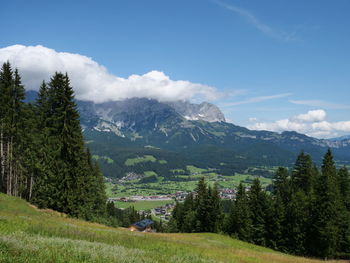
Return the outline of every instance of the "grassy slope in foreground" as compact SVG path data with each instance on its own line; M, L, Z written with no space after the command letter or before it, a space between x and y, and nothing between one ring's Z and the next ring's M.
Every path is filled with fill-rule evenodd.
M275 252L271 250L238 241L222 235L212 234L171 234L149 233L136 233L120 228L112 228L67 217L63 214L49 210L38 210L22 200L0 194L0 262L110 262L187 262L191 263L198 262L294 262L321 262L321 261L295 257Z

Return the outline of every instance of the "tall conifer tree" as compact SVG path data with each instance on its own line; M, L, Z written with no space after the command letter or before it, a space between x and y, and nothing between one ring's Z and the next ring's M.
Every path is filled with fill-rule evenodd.
M252 227L252 242L259 245L266 245L266 219L269 206L268 198L266 192L262 190L261 183L260 185L260 180L256 178L255 180L254 180L248 195L249 205L251 213Z
M318 181L316 189L316 200L317 206L314 212L315 215L313 225L314 230L313 233L313 237L314 243L312 249L312 254L325 258L331 258L335 256L340 246L339 242L341 238L340 227L340 223L339 219L343 210L342 203L337 180L336 168L333 160L333 156L330 150L328 150L324 157L322 167L322 173Z
M233 206L230 213L228 223L228 230L229 234L233 235L238 238L242 240L247 242L251 241L252 235L252 230L251 211L249 206L248 199L246 192L246 189L241 182L236 195L236 200L234 201Z

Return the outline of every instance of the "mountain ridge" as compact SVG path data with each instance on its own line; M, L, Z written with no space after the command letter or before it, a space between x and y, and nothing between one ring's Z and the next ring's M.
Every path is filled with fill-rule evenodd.
M208 107L215 112L218 121L194 120L185 117L185 113L192 112L184 109L181 115L174 107L187 106L194 112L192 116L199 113L193 107L201 108L182 101L176 106L150 99L142 98L134 98L121 101L113 101L97 104L90 101L83 101L77 100L78 109L85 138L94 154L102 156L108 156L115 161L114 164L102 164L103 171L110 176L122 177L124 173L134 171L134 167L125 167L124 162L129 158L134 158L145 154L156 155L161 159L161 155L168 156L168 164L162 165L157 163L147 164L147 169L156 171L169 177L172 176L170 170L180 168L184 168L186 164L192 164L197 166L217 169L217 172L227 175L231 175L235 172L241 172L253 166L292 166L297 155L300 151L304 151L312 156L316 163L320 163L324 154L328 148L332 149L335 157L339 164L348 164L350 159L350 140L336 141L314 138L292 131L287 131L280 133L268 131L260 131L252 130L222 121L221 114L217 112L214 106ZM160 150L144 148L149 145Z

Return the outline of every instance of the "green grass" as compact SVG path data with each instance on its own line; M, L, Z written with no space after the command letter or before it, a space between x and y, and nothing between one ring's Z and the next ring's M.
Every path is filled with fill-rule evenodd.
M233 176L217 176L217 174L213 172L207 172L203 174L181 175L175 175L182 181L167 181L165 177L157 176L158 180L157 182L147 183L130 182L114 185L110 183L106 184L107 197L127 197L135 195L164 195L174 193L178 191L193 191L196 187L199 179L204 176L207 182L213 186L216 182L220 188L237 188L240 182L243 182L246 186L251 184L251 183L257 176L246 174L236 174ZM272 179L261 177L259 179L263 187L265 187L272 183ZM144 172L146 176L154 175L153 170ZM112 191L113 187L117 187L117 191Z
M143 157L131 158L127 159L124 164L127 166L133 166L139 163L148 162L154 162L158 160L153 156L151 155L144 155Z
M153 171L145 171L144 174L146 176L151 176L153 175L158 176L156 175L158 174Z
M185 170L181 169L171 169L170 172L175 173L185 173Z
M186 168L191 174L200 174L207 171L207 169L204 169L196 167L192 165L187 165Z
M95 160L104 160L109 164L115 163L114 162L114 160L107 156L92 155L92 158Z
M263 187L265 187L272 183L272 179L263 177L258 177L253 175L247 174L239 174L237 173L233 176L223 176L222 181L219 181L218 184L222 187L229 188L238 187L238 186L240 183L241 182L246 185L246 186L251 184L252 181L256 178L258 178L260 181Z
M127 202L115 202L116 207L121 208L126 208L134 206L135 210L150 210L157 207L165 205L170 203L174 203L174 201L172 200L162 200L158 201L145 201Z
M324 261L313 260L287 255L239 241L226 236L214 234L171 234L131 232L121 228L113 228L66 217L65 215L49 210L39 210L22 200L0 194L0 262L13 263L29 263L70 262L74 263L85 262L107 263L112 262L136 263L140 262L147 263L197 263L201 262L212 263L218 262L223 263L310 263L319 263Z

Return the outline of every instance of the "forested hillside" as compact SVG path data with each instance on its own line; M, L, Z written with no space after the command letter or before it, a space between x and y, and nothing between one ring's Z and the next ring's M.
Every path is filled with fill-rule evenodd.
M103 176L96 162L93 161L89 150L85 147L73 91L67 74L57 73L51 78L49 83L42 82L37 99L33 104L24 103L25 91L18 71L12 69L10 63L3 63L0 74L0 191L9 195L21 197L42 208L49 208L78 217L89 219L103 217L106 211L106 197L104 187Z
M268 192L262 188L259 179L254 180L253 184L246 188L241 182L234 202L225 203L225 215L218 193L217 187L212 188L206 184L203 177L199 182L195 193L188 195L185 201L176 205L168 227L169 231L178 232L212 232L217 233L224 232L238 239L255 244L268 247L285 252L298 255L325 258L350 258L350 175L345 166L337 170L330 150L328 150L323 159L322 167L319 169L314 165L310 156L302 152L298 157L291 173L285 168L281 167L277 170L273 182L272 193Z

